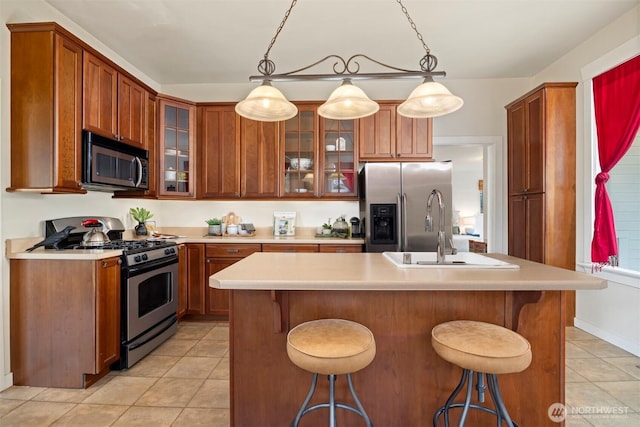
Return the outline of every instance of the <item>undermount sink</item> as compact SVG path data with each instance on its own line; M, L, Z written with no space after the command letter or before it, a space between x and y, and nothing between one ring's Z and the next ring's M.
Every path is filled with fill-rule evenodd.
M491 269L519 269L518 265L512 264L479 254L470 252L460 252L454 255L445 255L445 264L436 264L436 252L383 252L384 257L400 268L458 268ZM410 259L410 263L404 263L405 253Z

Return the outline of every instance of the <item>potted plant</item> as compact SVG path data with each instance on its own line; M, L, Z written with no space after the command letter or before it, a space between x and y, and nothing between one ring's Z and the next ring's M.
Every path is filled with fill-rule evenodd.
M222 220L217 218L212 218L205 221L209 226L209 231L207 232L211 235L221 235L221 228Z
M147 235L147 229L145 223L150 218L154 216L150 211L144 208L140 207L130 208L130 213L133 218L139 223L135 227L135 231L136 235Z
M325 235L330 235L332 231L332 225L330 224L331 220L329 219L330 220L326 223L322 224L322 234Z

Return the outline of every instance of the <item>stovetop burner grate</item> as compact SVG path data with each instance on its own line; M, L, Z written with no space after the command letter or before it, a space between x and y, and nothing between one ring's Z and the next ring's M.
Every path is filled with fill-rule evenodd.
M112 240L111 242L98 246L85 246L81 244L71 246L72 249L88 249L119 250L123 250L124 253L131 253L142 252L148 250L176 246L175 242L163 240Z

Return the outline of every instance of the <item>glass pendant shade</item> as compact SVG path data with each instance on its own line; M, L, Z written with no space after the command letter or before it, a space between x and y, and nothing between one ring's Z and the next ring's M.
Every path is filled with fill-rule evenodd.
M246 118L258 121L265 121L270 122L287 120L295 116L298 111L296 106L285 98L285 96L277 89L272 86L268 81L264 81L260 86L252 90L244 100L236 104L235 111L240 115Z
M451 113L461 108L464 102L460 97L454 95L443 85L433 81L432 77L427 77L422 84L415 89L413 91L407 100L398 106L397 111L400 115L411 118L425 118L441 116Z
M318 114L323 117L336 120L345 120L356 119L366 117L375 113L379 110L379 105L373 101L359 88L351 83L351 79L345 79L341 85L333 91L327 101L318 108Z

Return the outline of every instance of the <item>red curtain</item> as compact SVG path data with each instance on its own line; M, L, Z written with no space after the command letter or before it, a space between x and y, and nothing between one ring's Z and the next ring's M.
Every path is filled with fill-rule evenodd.
M601 171L595 178L596 187L595 198L595 212L594 231L591 250L591 258L594 263L604 264L609 262L609 257L618 255L618 251L613 211L605 185L609 178L609 172L631 147L640 126L640 55L598 76L593 79L593 90L596 126L597 130L599 160Z

